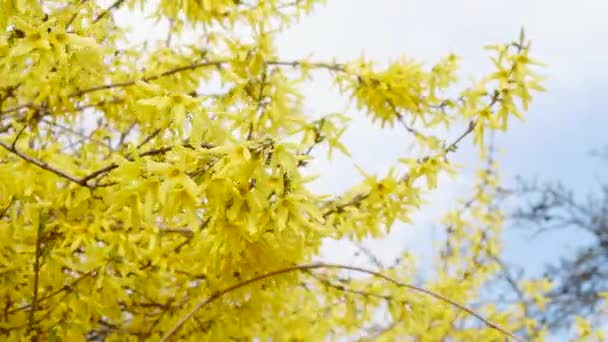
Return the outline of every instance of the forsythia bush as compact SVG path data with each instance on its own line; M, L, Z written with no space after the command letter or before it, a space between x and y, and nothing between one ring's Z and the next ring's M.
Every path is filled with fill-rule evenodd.
M489 130L506 130L509 119L527 108L531 91L542 90L526 40L488 47L496 68L473 84L457 85L458 56L450 55L429 66L406 57L379 70L370 60L332 61L279 60L274 42L278 34L320 1L157 0L79 1L0 0L0 334L2 340L74 341L93 340L117 341L164 340L207 341L320 341L347 337L383 341L503 341L512 334L543 341L544 327L527 317L521 305L468 307L498 267L491 257L500 251L501 214L492 208L491 199L498 184L495 163L480 172L473 199L444 216L450 232L437 274L420 287L411 286L416 270L407 252L394 266L373 271L340 265L310 264L325 239L383 237L396 221L405 222L421 204L425 193L435 189L439 173L458 173L448 156L470 138L486 154L484 138ZM312 192L303 171L318 145L349 155L340 138L348 124L348 116L337 112L317 119L304 111L300 86L322 71L332 76L339 91L381 125L402 125L424 152L423 156L403 156L386 175L371 175L362 170L364 181L337 197ZM136 11L152 10L153 17L171 22L169 39L123 49L125 33L114 21L115 11L127 8ZM548 283L539 281L526 283L527 294L541 306ZM186 32L196 35L195 44L179 44ZM448 129L450 139L432 134L440 126ZM221 84L221 93L208 92L211 84ZM346 277L348 268L366 276Z

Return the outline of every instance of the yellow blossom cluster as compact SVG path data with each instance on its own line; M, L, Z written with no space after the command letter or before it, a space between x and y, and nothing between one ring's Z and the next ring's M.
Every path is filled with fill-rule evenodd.
M519 306L503 310L488 304L477 311L467 308L497 268L490 256L500 251L500 213L490 209L496 181L483 173L480 178L490 192L476 191L475 206L447 214L450 248L439 256L444 265L422 288L412 285L417 271L408 252L394 265L377 271L349 269L369 276L348 278L345 265L307 264L317 255L324 239L383 237L396 222L407 222L443 173L458 174L448 156L471 136L483 155L485 132L507 128L508 119L526 109L533 90L541 90L525 37L513 43L490 47L496 69L473 84L458 85L458 57L450 54L431 67L406 57L379 69L366 59L345 62L279 59L274 42L280 33L322 1L234 0L119 1L0 0L0 335L2 340L105 341L175 340L192 341L318 341L353 336L376 341L418 340L502 341L506 334L524 332L542 339ZM350 155L341 139L348 126L348 113L332 113L319 119L305 111L301 87L320 71L330 74L342 96L349 97L377 123L393 125L399 121L428 154L422 157L402 156L385 176L361 170L365 180L336 197L312 192L304 169L320 145ZM151 12L153 18L172 22L167 41L119 49L126 32L114 22L114 12L125 9ZM540 306L545 283L530 283L525 288ZM188 29L197 35L196 43L175 46ZM451 140L428 132L441 125L449 129ZM378 312L386 315L387 327L374 326ZM209 93L207 85L220 80L222 92Z

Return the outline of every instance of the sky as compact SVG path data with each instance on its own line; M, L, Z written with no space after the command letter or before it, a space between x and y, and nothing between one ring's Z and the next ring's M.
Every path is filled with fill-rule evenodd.
M608 1L600 0L567 1L529 0L494 1L462 0L456 1L422 0L329 0L328 4L302 20L280 38L278 46L283 57L296 58L310 52L318 59L335 57L346 60L356 58L363 52L366 57L382 62L404 56L431 63L451 52L462 57L462 80L480 76L492 68L484 45L514 40L522 26L532 41L532 55L548 65L540 71L547 79L548 92L537 94L524 123L513 122L508 133L497 137L502 175L507 184L517 175L552 180L562 180L568 185L583 192L592 187L596 179L606 171L601 164L589 156L590 150L608 143L606 132L608 125L608 86L607 44L600 43L608 36ZM420 240L427 242L440 213L453 206L455 198L467 194L471 180L470 173L454 181L447 179L430 198L431 202L416 218L413 225L398 228L394 234L380 244L373 244L387 259L396 254L396 249L420 245ZM352 146L353 160L367 169L380 171L402 153L404 132L399 130L389 133L371 128L364 114L352 110L353 126L346 136L347 145ZM536 268L566 250L572 249L571 236L561 235L538 241L527 239L527 235L513 234L515 250L507 249L510 260ZM318 169L332 170L320 183L319 188L344 189L357 175L345 158ZM320 79L319 85L306 90L312 100L312 111L341 110L344 106ZM475 151L464 146L455 156L455 161L470 163L474 161ZM334 258L347 257L345 253L330 253ZM538 259L538 248L545 253Z
M462 57L461 79L465 81L486 74L493 67L483 46L493 43L508 42L516 38L522 25L532 43L532 55L548 65L541 72L547 79L545 85L549 92L536 95L523 124L513 120L509 132L497 136L502 177L508 186L516 175L547 180L559 180L583 193L592 189L596 179L606 173L606 167L588 155L590 150L608 143L608 87L605 83L608 79L608 44L602 43L608 35L608 0L457 0L329 0L327 4L303 19L279 38L278 46L282 59L303 58L312 53L315 59L321 60L336 57L340 60L351 60L362 55L380 61L388 61L403 56L430 63L451 52ZM316 163L311 170L324 175L314 186L321 191L338 193L361 179L353 166L353 161L369 171L382 172L404 153L407 142L404 130L383 131L372 125L363 113L348 109L353 121L344 139L353 154L353 160L339 157L330 162ZM414 224L397 226L391 235L382 241L367 241L366 245L388 263L403 249L415 250L424 264L432 257L433 224L437 224L441 215L456 204L455 199L467 194L472 179L470 170L454 180L442 179L439 188L427 199L431 202L415 215ZM510 232L507 236L506 256L510 261L536 271L544 264L573 249L580 238L567 233L531 240L527 234ZM313 86L305 88L307 110L320 114L345 110L345 103L330 87L327 76L318 75ZM343 243L330 243L325 246L323 258L343 262L363 262L352 259L353 246ZM158 31L158 27L146 26L128 15L122 18L135 24L134 38L145 38ZM476 161L470 140L453 157L454 162L469 163Z

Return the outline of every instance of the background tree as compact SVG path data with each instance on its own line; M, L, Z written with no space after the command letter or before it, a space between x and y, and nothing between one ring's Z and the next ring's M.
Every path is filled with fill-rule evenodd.
M505 206L510 207L508 215L512 229L528 230L531 236L548 239L558 231L568 230L577 237L578 246L576 251L569 253L563 253L561 259L548 262L543 276L551 280L553 284L552 289L546 294L547 300L546 308L529 313L555 331L563 331L571 326L576 317L585 317L590 319L597 325L606 324L604 300L608 294L608 186L603 179L598 179L597 191L584 195L577 193L559 181L543 182L519 177L515 187L501 191ZM516 286L518 276L524 276L524 270L516 265L504 264L504 275L511 287L517 292L522 290ZM608 161L608 149L594 151L593 156Z
M428 192L436 188L439 173L457 173L448 157L471 136L482 157L486 157L485 135L492 130L506 130L510 116L521 117L531 98L530 91L541 89L523 32L518 41L489 47L496 68L477 81L463 86L457 83L458 58L452 54L429 66L404 57L380 69L364 58L346 62L279 59L274 44L275 37L301 15L309 12L318 1L140 1L4 1L0 2L0 240L0 333L6 340L210 340L215 341L265 339L291 341L346 337L391 341L409 338L428 342L446 339L500 341L514 331L542 341L543 328L528 318L519 304L500 308L492 304L470 309L485 284L496 274L499 265L490 257L500 250L501 216L490 199L496 195L496 165L489 163L492 172L481 171L472 203L447 214L446 220L452 227L448 250L437 255L443 266L431 279L415 284L412 257L406 253L393 265L374 271L346 265L310 264L325 239L361 239L368 236L383 237L396 221L407 222ZM376 177L361 170L364 180L339 196L312 193L302 170L317 157L315 150L320 144L349 155L340 139L348 124L348 114L313 115L304 111L300 86L319 72L329 73L339 90L383 126L399 124L414 138L418 150L398 160L388 174ZM171 23L166 40L128 47L124 31L115 22L114 13L123 6ZM184 43L185 36L196 37L191 44ZM353 277L355 271L367 277Z

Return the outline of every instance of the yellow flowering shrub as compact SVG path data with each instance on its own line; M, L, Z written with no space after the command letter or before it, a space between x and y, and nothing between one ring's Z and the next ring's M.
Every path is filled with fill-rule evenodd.
M501 214L492 209L491 199L499 181L481 171L473 204L444 216L451 230L447 252L437 254L444 266L422 287L411 286L417 269L406 252L396 265L374 271L344 265L310 264L325 239L383 238L396 222L407 222L443 173L455 175L459 172L448 156L470 138L484 156L486 132L507 129L510 117L522 117L534 90L541 90L527 40L488 47L496 68L474 83L461 85L457 80L458 56L451 54L430 66L406 57L379 69L366 59L348 61L280 60L274 38L321 1L143 0L94 1L0 0L0 335L3 340L75 341L94 340L116 341L165 340L202 341L304 341L339 340L346 336L378 341L417 340L501 341L534 325L517 304L505 311L489 304L474 310L468 307L498 267L489 257L500 251ZM321 72L330 74L340 92L382 126L400 124L426 154L422 156L403 155L386 175L375 175L361 169L365 179L338 196L315 193L308 186L313 179L302 172L320 145L349 156L348 147L341 142L350 116L338 112L316 119L304 110L301 86ZM119 49L126 32L114 22L114 11L123 7L136 11L151 10L152 17L172 22L168 41ZM542 306L543 282L528 284L527 291ZM189 29L198 36L194 44L178 44ZM433 134L439 126L450 129L450 139ZM207 85L220 81L223 91L211 94ZM381 313L386 327L373 326ZM347 277L347 271L362 273L361 277Z

